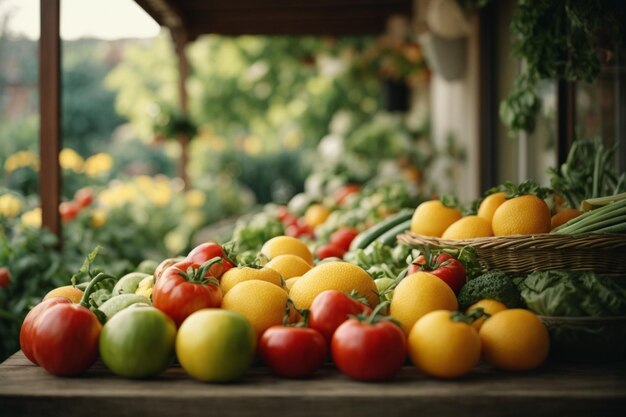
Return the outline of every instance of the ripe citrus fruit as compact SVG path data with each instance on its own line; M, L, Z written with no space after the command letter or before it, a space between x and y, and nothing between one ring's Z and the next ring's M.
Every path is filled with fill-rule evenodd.
M420 204L416 209L412 217L411 226L411 231L414 233L429 236L440 237L447 228L453 223L462 217L461 211L458 209L445 207L441 201L437 200L432 200Z
M492 299L483 299L473 304L467 308L466 313L468 315L478 308L483 308L484 312L492 316L498 312L503 311L507 309L506 305L496 300ZM472 322L474 327L478 332L482 326L485 320L484 316Z
M506 193L504 192L498 192L489 195L481 202L478 210L477 215L491 222L496 209L503 203L507 200L505 199Z
M442 235L442 239L448 239L455 240L494 236L490 222L482 217L471 215L459 219L447 228Z
M550 226L551 220L550 211L546 203L541 199L534 195L522 195L524 196L515 197L506 201L497 208L492 219L492 227L495 236L534 234L546 233L550 231Z
M224 294L231 290L234 286L242 282L252 280L259 280L268 282L280 287L283 287L283 281L280 274L278 272L271 268L264 267L259 269L248 267L239 267L237 268L231 268L223 274L220 280L220 285Z
M244 374L251 364L255 356L256 348L256 339L255 334L249 322L240 313L219 309L202 309L191 314L181 325L176 336L176 355L183 369L190 375L199 380L209 382L227 382L235 380Z
M583 212L577 209L571 208L565 208L552 216L551 221L551 230L556 228L566 223L570 220L575 218L582 214Z
M277 272L286 280L290 278L301 276L310 270L312 266L298 256L290 254L276 256L264 266L272 269Z
M395 289L390 307L390 315L400 322L404 331L408 335L411 329L417 320L429 312L436 310L458 310L457 298L451 288L442 280L436 276L426 272L421 271L413 274L409 275L402 280Z
M286 280L285 285L288 292L292 291L291 290L291 289L295 283L300 277L293 277Z
M313 204L308 207L303 216L306 223L308 225L312 228L314 228L322 224L326 221L330 214L331 210L325 206L320 204Z
M500 312L487 319L479 331L483 353L483 359L491 365L499 369L515 371L529 370L540 366L547 357L549 350L549 335L547 329L538 317L530 311L523 309L508 309Z
M480 360L481 348L480 338L476 330L469 324L462 321L452 321L454 312L445 310L437 310L426 314L417 321L410 331L408 338L408 345L409 355L413 364L422 371L429 375L442 378L452 378L459 377L469 372Z
M273 284L266 281L256 280L251 280L242 282L234 286L224 296L222 303L222 308L228 310L235 311L242 314L251 324L258 337L268 328L272 326L281 324L287 307L288 295L285 290Z
M83 291L71 285L66 286L58 287L49 291L44 297L44 300L54 297L65 297L70 299L74 303L79 303L81 300L83 295Z
M337 261L329 261L321 264L315 267L306 273L295 282L290 291L290 296L295 305L299 309L308 309L316 296L326 290L332 289L348 293L355 289L361 295L367 298L371 307L374 307L378 302L377 289L374 281L366 271L355 265L347 262Z
M296 238L288 236L277 236L265 242L261 249L261 253L270 260L280 255L290 254L298 256L311 265L313 264L313 257L310 251L304 242Z

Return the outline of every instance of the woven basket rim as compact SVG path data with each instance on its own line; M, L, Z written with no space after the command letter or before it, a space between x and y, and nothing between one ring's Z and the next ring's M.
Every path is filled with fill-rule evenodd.
M590 233L567 235L549 233L529 235L519 235L495 237L487 237L458 240L447 240L435 237L420 235L407 231L397 237L399 242L410 245L427 245L440 248L459 248L467 246L479 249L508 250L531 249L548 249L552 250L583 249L617 249L626 248L626 234L610 234Z

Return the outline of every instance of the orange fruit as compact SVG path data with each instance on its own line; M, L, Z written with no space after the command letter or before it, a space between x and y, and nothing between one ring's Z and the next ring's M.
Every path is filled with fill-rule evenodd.
M264 267L259 269L248 267L238 267L236 268L232 268L225 272L220 279L220 285L224 294L231 290L234 286L242 282L252 280L259 280L268 282L282 288L284 281L279 273L272 268Z
M296 238L288 236L277 236L265 242L261 249L261 253L270 260L280 255L290 254L298 256L307 262L308 264L313 265L313 257L310 251L304 242Z
M405 277L397 286L394 291L390 307L390 315L399 321L406 334L408 334L415 323L423 316L431 311L440 310L458 310L457 298L452 290L443 280L432 274L420 271Z
M308 309L316 296L326 290L332 289L348 293L354 290L367 298L371 307L373 307L378 303L377 288L371 276L363 269L351 263L339 261L328 261L320 264L313 268L298 279L291 288L290 292L290 296L295 305L299 309Z
M526 309L508 309L500 312L487 319L480 329L479 334L481 341L484 361L499 369L517 371L533 369L541 365L548 356L549 348L549 335L545 326L535 314Z
M478 210L477 215L491 222L495 211L500 205L506 201L505 197L507 193L503 192L497 192L490 195L484 198L480 205Z
M291 289L295 283L300 277L294 277L287 279L285 283L285 286L288 292L292 291L291 290Z
M492 223L492 228L495 236L534 234L546 233L550 231L550 226L551 220L550 211L546 203L541 199L534 195L524 195L517 197L511 198L500 205L496 210L493 216Z
M313 228L314 228L324 223L328 218L331 212L331 210L325 206L320 204L313 204L308 207L303 216L306 224Z
M472 215L461 218L448 227L442 235L442 239L446 239L457 240L493 236L491 224L489 221L482 217Z
M445 207L441 201L437 200L432 200L420 204L416 209L412 217L411 226L411 232L427 236L440 237L447 228L453 223L462 217L461 210Z
M468 307L466 311L466 315L469 315L474 310L478 308L483 308L484 312L492 316L498 312L503 311L507 309L506 305L496 300L492 299L484 299L475 303ZM481 328L485 320L485 317L481 317L473 322L472 324L477 331Z
M286 280L290 278L301 276L310 270L312 266L298 256L290 254L286 254L277 256L271 259L265 266L274 270L277 272Z
M250 322L258 338L268 328L274 325L282 324L288 301L288 295L285 290L273 284L266 281L256 280L251 280L242 282L236 285L225 294L222 303L222 308L228 310L235 311L241 314Z
M552 216L551 221L551 230L556 228L581 215L583 212L577 209L571 208L565 208Z
M445 310L436 310L426 314L417 321L410 331L408 338L408 348L409 356L413 364L423 372L429 375L441 378L455 378L466 374L479 362L481 354L481 345L480 338L476 330L468 323L452 320L453 312Z
M70 299L74 303L79 303L81 300L83 295L83 291L71 285L66 286L58 287L49 291L44 297L44 300L55 297L65 297Z

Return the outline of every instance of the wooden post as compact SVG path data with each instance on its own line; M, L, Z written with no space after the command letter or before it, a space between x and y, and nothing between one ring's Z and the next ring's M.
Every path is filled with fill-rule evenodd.
M189 72L189 64L185 52L186 47L188 43L188 36L184 30L172 30L171 34L175 47L178 58L179 74L179 101L181 114L188 117L188 95L186 85ZM180 168L180 176L184 183L185 190L189 187L189 182L187 173L188 159L188 146L190 138L185 133L178 134L177 140L180 142L181 149Z
M41 31L39 46L39 84L40 106L40 162L39 185L42 213L42 226L51 230L59 239L59 247L61 243L61 225L58 208L60 202L61 180L61 172L59 164L59 155L61 143L61 67L60 16L60 0L40 0Z
M559 80L557 86L557 166L561 166L566 161L569 150L575 139L576 107L576 94L575 83L563 80Z

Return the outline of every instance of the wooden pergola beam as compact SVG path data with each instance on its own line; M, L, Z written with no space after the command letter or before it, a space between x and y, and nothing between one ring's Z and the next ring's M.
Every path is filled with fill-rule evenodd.
M40 0L41 29L39 47L39 86L40 108L40 162L39 181L42 215L42 226L47 228L59 237L59 246L61 242L61 225L58 206L60 202L61 188L61 170L59 164L59 154L61 147L61 50L60 31L60 0Z

